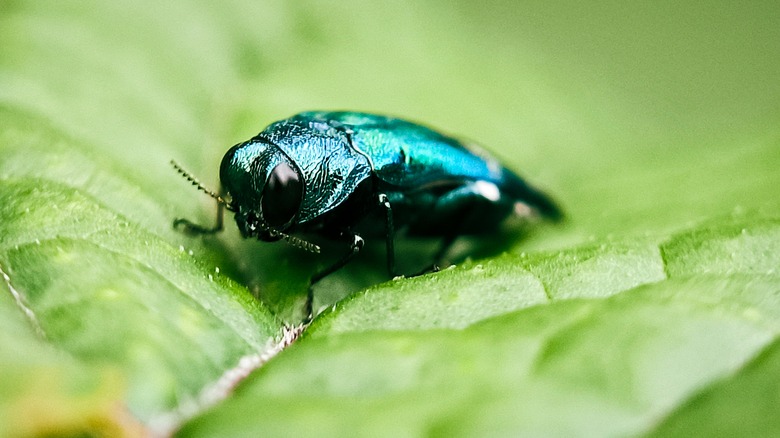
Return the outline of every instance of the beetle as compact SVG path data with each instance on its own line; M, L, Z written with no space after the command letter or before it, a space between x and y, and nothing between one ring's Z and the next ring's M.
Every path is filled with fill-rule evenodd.
M222 189L220 195L208 190L176 163L171 162L185 178L218 202L217 225L207 228L184 219L176 219L173 226L191 234L211 234L222 230L224 208L234 213L241 236L269 242L283 239L296 247L319 254L319 246L299 236L317 236L344 241L346 248L344 254L327 268L311 277L311 285L347 264L364 246L363 236L385 236L387 271L391 277L396 276L394 242L397 229L405 229L408 235L441 237L441 245L431 265L434 270L458 235L494 232L503 220L515 212L522 214L534 211L544 217L559 219L562 212L547 195L531 186L483 150L424 126L401 119L368 113L312 111L298 114L270 125L256 136L229 149L222 160L219 173ZM306 306L308 318L312 316L312 290L310 286Z

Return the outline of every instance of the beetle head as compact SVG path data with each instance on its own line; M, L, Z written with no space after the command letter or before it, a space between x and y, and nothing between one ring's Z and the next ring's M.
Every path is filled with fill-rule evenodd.
M319 248L312 244L290 236L286 232L294 227L300 208L304 193L304 183L301 171L295 163L275 145L262 138L256 138L249 141L233 146L223 158L220 169L220 180L231 198L230 209L235 212L235 220L243 237L254 237L264 241L275 241L283 238L293 245L318 253Z

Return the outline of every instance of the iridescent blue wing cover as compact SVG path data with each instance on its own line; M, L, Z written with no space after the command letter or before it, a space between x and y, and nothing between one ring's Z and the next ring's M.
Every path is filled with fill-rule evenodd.
M403 120L379 115L353 112L308 112L297 115L293 119L314 121L350 131L352 146L369 158L376 177L398 190L410 192L424 190L430 186L449 184L455 185L471 181L483 181L495 184L503 194L534 207L544 215L553 218L559 218L560 212L547 196L526 184L520 177L500 164L498 160L474 145L466 145L460 141L420 125Z

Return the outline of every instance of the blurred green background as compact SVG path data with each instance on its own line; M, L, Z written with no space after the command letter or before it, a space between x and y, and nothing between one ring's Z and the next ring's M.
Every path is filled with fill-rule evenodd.
M755 433L780 430L764 413L780 396L759 397L749 388L769 385L776 371L779 218L780 152L780 6L775 2L627 2L403 1L116 2L4 0L0 5L0 264L5 278L2 374L20 376L0 389L0 420L7 434L94 431L129 434L174 429L203 408L198 392L246 355L260 352L285 321L295 321L310 272L319 261L282 248L241 241L233 228L217 239L191 239L170 229L173 217L213 220L213 204L178 177L168 164L173 157L211 187L218 187L217 166L225 150L273 121L308 109L351 109L402 116L478 142L560 201L568 217L563 225L544 224L505 245L506 255L486 252L457 269L422 278L391 282L360 293L361 288L382 278L370 257L326 284L318 293L319 304L329 305L347 293L358 292L315 323L305 340L253 378L235 402L191 424L186 432L268 434L291 432L418 434L618 434L669 433L688 421L698 432L714 432L712 419L742 395L753 403L719 423L755 425ZM550 328L583 314L593 316L579 329L626 336L600 343ZM544 350L562 355L546 381L535 368L511 368ZM601 351L607 359L578 377L573 374ZM353 372L354 381L319 374L334 367ZM54 368L64 386L35 385ZM517 333L528 332L534 342L511 344ZM38 422L25 421L43 410L52 414ZM633 385L671 389L644 393ZM79 383L94 375L91 390Z
M485 144L514 167L561 198L581 236L606 234L615 229L638 231L662 229L742 204L751 167L737 165L740 160L753 159L755 143L773 141L778 118L778 12L773 2L740 5L714 2L680 5L675 2L632 5L621 2L586 4L571 2L443 2L391 3L367 6L344 2L228 2L217 8L187 2L154 7L141 3L114 6L79 2L29 4L13 1L3 3L3 101L39 113L78 138L97 144L114 144L101 150L131 169L142 169L159 184L160 198L179 199L168 194L176 183L166 159L174 156L215 187L216 165L227 147L256 133L269 122L308 108L343 108L397 114ZM193 202L180 199L175 213Z

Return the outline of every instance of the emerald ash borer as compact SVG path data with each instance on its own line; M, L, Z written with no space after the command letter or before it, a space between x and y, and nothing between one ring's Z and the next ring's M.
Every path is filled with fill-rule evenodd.
M396 276L394 242L397 231L403 229L407 235L436 236L441 237L441 246L431 265L437 265L459 235L490 233L508 216L532 211L555 220L562 214L554 202L482 150L426 127L397 118L357 112L304 112L272 124L254 137L229 148L220 165L221 194L205 189L195 178L173 162L179 172L218 202L217 223L212 228L203 227L184 219L175 219L174 226L192 234L211 234L223 229L223 209L232 211L242 236L269 242L283 239L296 247L319 254L320 248L310 238L335 239L344 243L344 252L329 267L311 277L311 285L342 267L360 251L364 244L363 236L384 237L387 255L387 272ZM311 287L306 309L311 317Z

